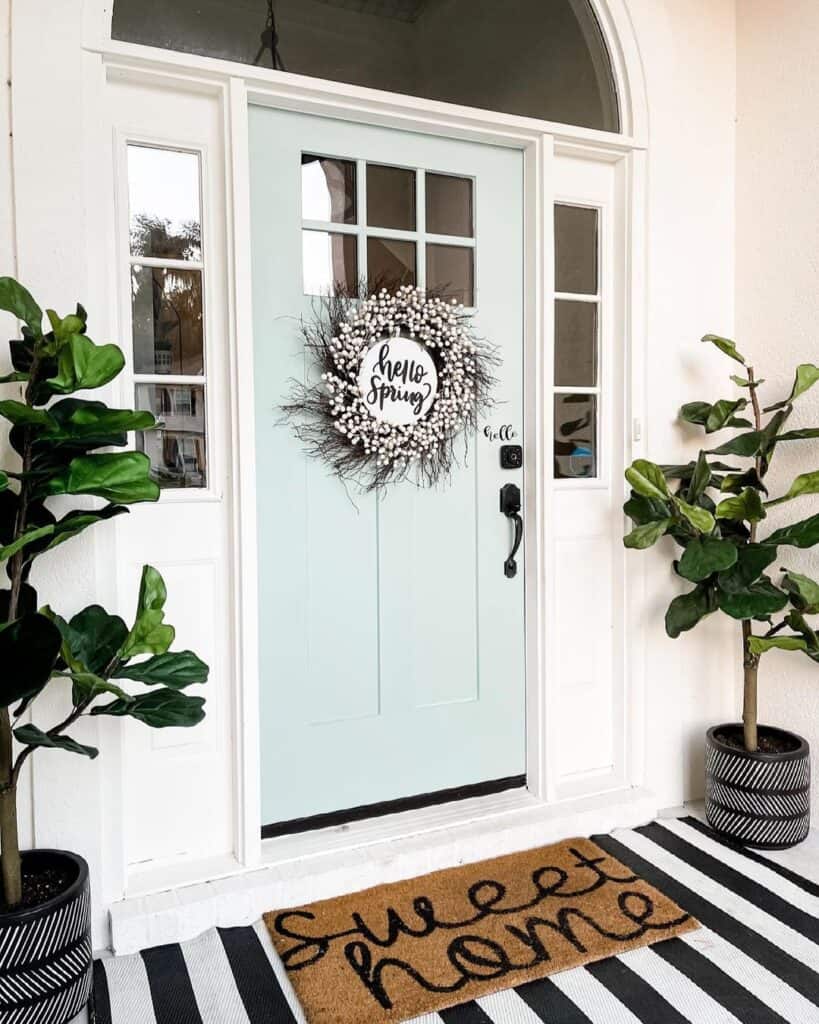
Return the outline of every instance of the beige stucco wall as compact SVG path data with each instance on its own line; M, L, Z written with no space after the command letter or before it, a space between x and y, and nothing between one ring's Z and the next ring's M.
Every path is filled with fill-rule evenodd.
M819 5L813 0L741 0L737 8L738 62L736 293L737 337L741 348L768 382L772 401L787 394L797 362L819 363L819 87ZM760 704L762 720L797 730L819 751L819 667L801 655L774 652L763 661ZM770 476L772 493L782 493L797 474L819 468L819 441L807 441L779 448ZM771 512L770 527L819 513L819 497L806 497ZM788 426L819 426L819 387L801 399ZM819 579L819 553L781 549L781 563ZM814 756L813 810L819 814L819 786Z

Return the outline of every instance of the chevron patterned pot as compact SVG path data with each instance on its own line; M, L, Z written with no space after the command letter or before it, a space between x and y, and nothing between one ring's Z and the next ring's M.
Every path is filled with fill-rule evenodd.
M10 913L0 913L0 1020L5 1024L66 1024L86 1005L89 998L92 976L89 875L86 860L72 853L54 850L35 850L23 853L24 870L27 865L42 868L53 866L69 871L72 881L64 892L39 906Z
M726 724L708 729L706 740L706 814L708 822L715 831L744 845L759 849L783 849L792 847L806 838L810 824L810 752L808 742L795 734L772 727L759 726L759 737L779 740L779 745L791 748L781 752L749 752L718 739L725 734L742 736L742 725Z

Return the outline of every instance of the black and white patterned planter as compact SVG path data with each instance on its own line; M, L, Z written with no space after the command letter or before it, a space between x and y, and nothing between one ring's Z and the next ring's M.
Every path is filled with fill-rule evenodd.
M750 752L731 746L716 738L718 734L742 729L736 725L721 725L709 729L706 738L706 815L708 822L715 831L744 845L759 849L786 849L806 839L810 825L810 752L808 743L797 735L771 727L759 726L759 732L789 738L796 748L782 753Z
M38 907L0 915L0 1023L5 1024L66 1024L88 1003L92 979L89 875L86 861L75 854L53 850L35 850L23 854L24 862L59 863L63 869L68 865L74 878L68 889L60 895Z

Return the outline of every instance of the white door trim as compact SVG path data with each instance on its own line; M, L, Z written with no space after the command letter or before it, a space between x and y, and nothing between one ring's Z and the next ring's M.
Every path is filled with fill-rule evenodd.
M252 393L253 365L249 253L250 226L247 145L247 107L251 103L518 148L524 152L526 219L526 351L534 354L535 369L526 399L536 413L528 418L527 450L534 455L526 496L527 552L527 766L530 792L491 797L479 808L456 804L411 813L401 821L402 835L456 827L489 817L500 826L510 810L547 810L556 800L554 758L554 686L544 642L550 622L552 568L545 539L550 518L551 416L544 414L551 364L553 258L551 194L548 185L551 162L556 152L619 165L625 169L628 239L623 294L629 350L626 423L642 418L645 303L646 103L639 55L624 0L592 0L609 47L620 100L623 135L429 101L110 40L110 14L86 17L85 49L102 57L108 75L131 77L171 88L200 89L221 96L226 138L232 419L234 566L233 578L235 695L235 855L230 873L289 861L316 851L314 836L260 842L259 773L255 485L250 468L255 448ZM642 774L642 675L639 664L640 634L632 627L627 638L626 780L639 786ZM345 848L355 836L361 846L395 838L395 823L384 819L348 831ZM642 568L635 567L624 582L624 602L633 607L642 585ZM193 865L175 875L179 883L200 877L200 868ZM625 449L627 457L640 451L629 430ZM102 0L92 0L85 9L96 9Z

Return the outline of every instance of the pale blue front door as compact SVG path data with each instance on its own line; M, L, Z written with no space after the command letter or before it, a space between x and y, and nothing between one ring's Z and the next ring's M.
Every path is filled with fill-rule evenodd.
M513 531L499 509L499 489L508 482L523 486L523 471L501 469L497 429L508 424L520 442L523 432L523 156L519 151L252 106L250 113L261 715L262 822L272 824L524 775L525 771L524 557L514 580L503 573ZM343 277L366 279L368 275L448 288L476 307L476 331L499 348L502 358L492 411L449 481L431 490L398 483L379 495L350 492L315 458L308 457L279 412L291 379L309 374L298 318L312 316L315 294Z

